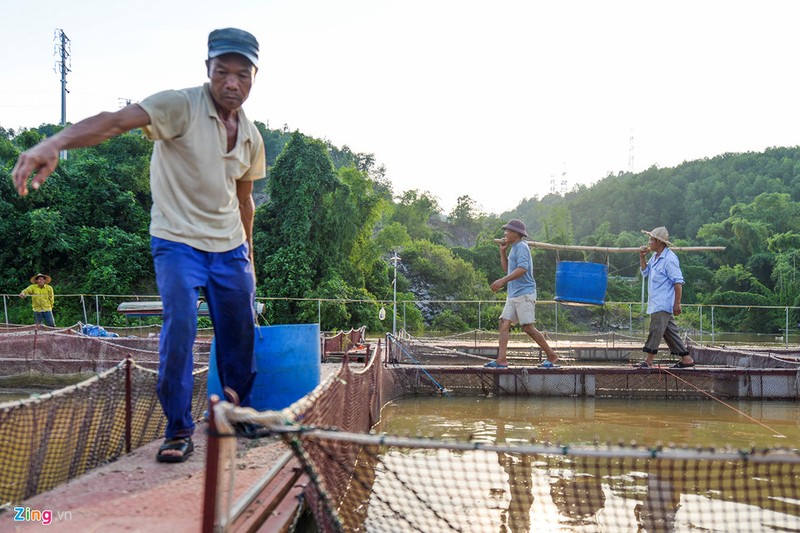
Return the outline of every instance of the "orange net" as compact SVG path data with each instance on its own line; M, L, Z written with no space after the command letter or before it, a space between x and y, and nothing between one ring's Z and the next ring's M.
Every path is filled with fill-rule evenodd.
M800 530L800 455L795 449L723 450L598 445L581 447L471 442L414 438L370 434L385 403L407 394L447 394L457 382L442 384L423 367L393 366L380 361L380 351L358 372L346 364L312 394L282 412L281 422L268 430L283 437L303 464L310 481L303 495L319 531L503 531L516 532L543 531L789 531ZM478 381L468 385L479 395L485 386ZM236 409L230 409L232 420L236 421ZM265 422L273 413L262 413ZM391 353L385 359L397 360Z
M0 336L0 386L7 390L22 386L26 388L54 388L67 382L84 379L80 383L62 388L54 393L42 393L30 399L0 403L0 497L0 504L19 502L50 489L91 469L115 459L126 452L162 436L166 422L155 393L158 339L102 339L80 336L68 330L43 332L30 330ZM195 371L194 417L199 420L206 407L207 361L204 367ZM199 344L197 352L199 366L208 352Z

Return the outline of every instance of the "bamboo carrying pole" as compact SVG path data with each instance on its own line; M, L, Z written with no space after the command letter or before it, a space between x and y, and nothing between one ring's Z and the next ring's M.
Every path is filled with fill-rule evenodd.
M553 250L566 251L588 251L610 253L630 253L634 252L639 253L640 247L621 247L617 248L607 247L569 245L563 245L553 244L535 241L526 241L529 247ZM706 252L718 252L723 251L727 248L723 246L692 246L688 247L670 247L672 251L691 252L703 251ZM494 239L494 243L502 243L504 239Z

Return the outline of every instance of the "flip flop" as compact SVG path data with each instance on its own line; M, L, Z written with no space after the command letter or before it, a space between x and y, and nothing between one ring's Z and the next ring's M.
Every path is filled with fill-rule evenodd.
M692 368L695 367L695 362L689 363L684 363L680 361L674 365L671 366L671 368L676 369Z
M547 360L542 363L538 365L538 368L560 368L560 365L552 363L551 361Z
M156 458L157 462L170 463L178 463L185 462L194 451L194 446L191 437L183 437L185 438L166 439L165 441L159 448ZM171 451L173 450L180 451L181 455L164 454L163 451Z
M508 365L499 364L495 361L489 361L491 362L485 364L483 368L496 368L501 369L508 368Z
M644 369L648 369L653 368L653 365L643 361L639 362L632 365L634 368Z

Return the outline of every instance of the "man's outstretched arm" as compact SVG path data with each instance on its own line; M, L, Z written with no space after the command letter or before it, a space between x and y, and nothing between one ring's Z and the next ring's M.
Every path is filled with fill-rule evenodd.
M32 173L34 175L30 185L34 189L38 189L58 165L59 151L97 145L110 138L135 128L146 126L150 123L149 115L135 103L115 112L104 112L81 121L44 140L20 155L12 172L12 179L19 195L24 196L28 193L27 183Z

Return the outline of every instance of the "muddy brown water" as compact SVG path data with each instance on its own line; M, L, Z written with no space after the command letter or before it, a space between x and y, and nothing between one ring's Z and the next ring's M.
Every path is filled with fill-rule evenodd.
M362 523L366 531L382 531L387 527L436 529L438 519L467 531L497 531L521 533L531 531L800 531L800 496L796 489L797 469L781 469L785 464L758 471L727 461L687 461L660 471L659 461L614 459L606 462L573 456L527 456L515 453L443 450L391 449L382 453L372 486L373 494L384 494L384 501L425 502L408 505L401 514L389 515L374 496ZM795 448L800 440L800 409L797 403L774 401L733 401L726 405L710 400L631 400L586 398L452 397L405 397L385 405L376 431L392 435L429 437L437 439L521 445L533 442L602 448L606 442L653 447L659 444L707 448ZM438 510L436 520L430 517L430 509Z
M800 405L794 402L782 401L727 401L723 404L712 400L635 400L594 398L496 397L407 397L387 404L382 411L382 422L376 429L383 433L399 435L419 435L441 439L470 439L482 442L504 441L514 443L546 442L568 444L591 444L595 441L643 445L670 444L709 447L731 446L737 448L786 446L795 447L800 443Z

